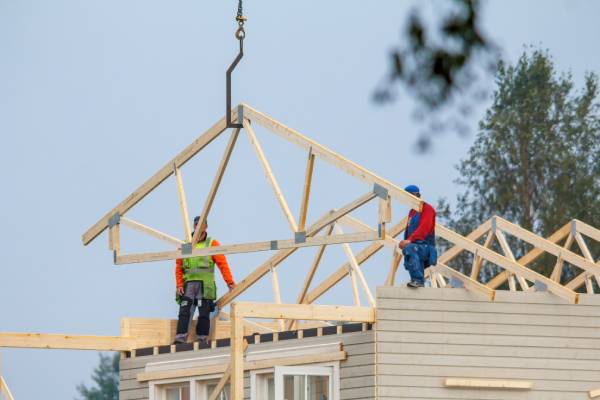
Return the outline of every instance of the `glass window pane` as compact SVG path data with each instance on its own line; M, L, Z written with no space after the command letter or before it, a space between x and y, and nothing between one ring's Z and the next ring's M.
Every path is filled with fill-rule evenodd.
M275 391L274 378L272 375L267 378L267 400L275 400Z
M229 400L230 390L230 385L226 384L222 392L221 393L220 397L217 398L220 400ZM216 387L217 383L213 383L208 383L206 386L206 390L207 396L210 396Z
M329 376L307 376L308 394L308 400L329 400Z
M305 400L305 383L306 377L303 375L283 375L284 391L284 400Z
M166 400L190 400L190 390L189 383L178 386L171 387L165 388L165 396Z

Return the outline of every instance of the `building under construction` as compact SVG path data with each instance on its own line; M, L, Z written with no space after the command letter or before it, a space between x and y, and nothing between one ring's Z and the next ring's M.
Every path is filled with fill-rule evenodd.
M593 259L588 243L600 240L600 230L577 220L570 221L548 238L543 238L496 215L465 237L438 223L435 234L450 245L426 271L428 288L409 289L395 279L402 257L397 238L406 230L407 220L393 211L399 205L420 211L423 200L246 104L241 104L205 132L85 232L82 239L86 245L106 231L115 265L226 254L269 252L271 256L217 300L209 341L173 344L176 320L126 318L121 321L121 335L112 337L25 333L0 333L0 346L121 351L120 396L122 400L306 399L319 400L370 399L582 399L600 397L600 299L595 293L600 282L600 264ZM226 244L202 249L195 248L196 234L192 234L181 168L220 135L230 135L199 218L206 220L240 135L247 135L291 232L287 237L260 242ZM300 210L296 218L292 212L261 146L257 126L300 148L307 155ZM364 193L312 220L308 219L313 172L319 161L330 165L364 183ZM184 230L182 239L129 218L127 213L168 178L175 180ZM287 257L306 247L318 248L305 280L298 287L297 302L285 305L281 299L279 280L285 278ZM121 241L121 229L132 229L169 244L172 250L140 253L129 253ZM323 304L320 297L346 278L351 283L353 304ZM269 276L274 293L272 303L256 302L245 292L258 281ZM342 246L346 258L338 266L320 265L326 246ZM378 203L371 220L360 220L352 213L370 202ZM367 282L363 269L386 269L387 276L384 282ZM388 263L368 261L384 248L392 249ZM318 283L314 280L317 269L336 267L335 271ZM513 253L514 243L527 243L528 252L517 258ZM574 279L563 281L565 262L579 274ZM500 272L490 279L482 279L481 270L487 265ZM550 263L547 276L531 266L540 260ZM5 397L12 398L4 380L0 380ZM349 245L358 243L364 246L357 252ZM361 305L361 291L368 304Z

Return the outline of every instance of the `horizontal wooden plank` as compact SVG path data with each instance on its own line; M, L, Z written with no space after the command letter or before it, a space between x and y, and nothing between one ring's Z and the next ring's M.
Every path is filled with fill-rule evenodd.
M600 362L600 348L594 349L584 349L545 347L520 346L516 344L512 345L499 345L494 341L489 341L488 344L448 344L385 342L378 342L378 353L397 354L412 354L449 355L509 357L534 358L547 358L579 360L590 360Z
M109 351L123 351L135 348L137 343L135 339L116 336L69 335L63 334L23 333L0 333L0 347L27 348L60 349L86 350Z
M384 364L407 365L454 365L480 367L525 368L536 369L559 370L571 371L575 370L588 371L600 371L600 362L597 360L580 360L537 358L502 357L480 356L465 356L417 354L396 354L378 353L376 362Z
M142 253L134 254L125 254L117 256L115 264L119 265L137 263L173 260L212 255L222 255L290 249L326 245L331 245L345 243L352 243L378 240L379 238L376 232L361 232L359 233L354 233L335 235L309 237L303 242L296 242L295 239L287 239L225 245L215 246L199 249L193 249L191 253L183 254L180 250Z
M377 297L380 299L407 299L457 301L490 302L489 301L463 288L420 288L416 290L404 287L377 287ZM572 304L565 300L548 292L535 292L507 291L497 290L494 303L544 304ZM580 301L578 305L586 304L589 305L600 305L600 296L579 294Z
M366 365L350 366L346 366L341 363L340 370L340 376L342 379L347 378L369 376L375 376L375 366L374 361L372 364Z
M232 304L232 309L231 313L237 313L238 316L257 318L282 318L306 320L350 321L357 322L375 322L375 309L368 307L346 306L334 306L303 304L283 304L240 302L236 302Z
M522 390L530 390L532 387L532 382L528 381L514 380L489 380L465 378L447 378L444 382L444 386L449 387L462 388L499 389Z
M597 318L600 314L600 307L593 306L564 304L543 304L521 303L508 303L496 302L492 303L454 300L455 301L435 300L431 300L427 299L418 301L411 299L394 299L380 298L378 301L378 311L387 310L431 310L457 312L473 313L490 312L495 314L546 315L568 318L572 316L592 318Z
M544 336L574 338L600 338L600 330L593 328L565 327L561 326L533 326L519 325L497 324L499 325L489 324L457 323L398 321L387 321L378 321L378 331L384 331L407 332L439 332L454 333L477 334L527 336Z
M579 327L596 328L600 328L600 318L569 316L570 317L549 315L495 313L491 310L486 312L463 312L420 310L400 310L378 309L377 314L378 320L405 321L453 322L468 323L491 324L504 324L521 325L544 326Z
M485 380L524 380L532 384L534 390L539 391L579 392L584 395L594 384L593 382L579 381L571 381L563 379L534 379L512 378L498 378L490 376L484 377L469 377L470 379ZM410 369L401 375L395 374L384 374L378 375L378 384L381 386L403 386L441 388L445 387L444 383L446 379L462 379L466 378L462 376L455 377L410 375Z
M342 400L366 399L373 399L375 394L375 386L369 387L354 388L340 389L340 397Z
M567 351L571 349L588 349L595 350L600 349L600 339L577 338L563 337L519 336L503 334L492 335L488 334L473 334L441 332L430 333L422 332L408 332L380 331L378 334L378 345L383 342L396 343L450 344L481 345L486 345L491 343L495 345L502 346L533 347L531 348L547 347L554 348L557 352L557 357L560 357L561 351Z
M362 355L356 355L349 357L341 363L344 368L348 367L363 366L367 366L375 364L375 354L366 354Z
M511 368L498 367L493 365L488 365L484 368L480 367L457 365L411 365L385 364L381 363L377 365L377 371L379 376L385 375L396 376L413 376L432 377L438 379L441 377L463 377L509 379L543 380L552 381L570 381L589 383L591 386L600 381L600 371L588 371L582 370L570 371L562 369L558 370L546 369L539 369L523 368L519 367Z
M375 386L375 377L372 375L368 376L360 376L348 378L344 378L340 379L340 386L342 390L347 389L360 387Z
M131 390L123 390L119 392L119 400L145 400L149 398L149 390L147 389L135 389Z
M581 393L524 391L515 391L508 393L503 390L481 390L449 388L427 388L405 387L379 387L379 399L385 399L386 397L395 398L404 398L419 399L428 398L437 399L486 400L504 400L508 399L515 400L536 400L540 399L547 400L582 400Z

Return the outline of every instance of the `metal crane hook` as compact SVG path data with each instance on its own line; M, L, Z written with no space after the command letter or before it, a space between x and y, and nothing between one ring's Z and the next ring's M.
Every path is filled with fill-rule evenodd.
M243 48L243 43L245 36L244 24L246 19L243 15L242 0L239 0L238 5L238 10L236 20L238 23L238 27L235 33L236 38L239 42L239 53L227 70L226 75L226 128L243 128L241 121L238 123L233 123L231 117L231 74L244 55Z

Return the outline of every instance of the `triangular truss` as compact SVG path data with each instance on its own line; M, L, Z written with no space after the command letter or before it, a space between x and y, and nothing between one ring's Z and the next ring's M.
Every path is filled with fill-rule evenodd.
M360 306L359 286L363 289L370 306L375 307L375 301L361 268L362 264L385 246L394 249L385 285L394 285L397 270L402 258L396 238L406 229L406 218L391 224L391 210L393 200L419 211L423 201L406 192L399 187L253 108L242 103L232 113L232 120L242 125L290 229L290 238L248 243L228 244L199 250L192 245L198 238L192 236L182 176L181 167L226 130L225 117L215 124L130 195L106 214L83 235L83 243L87 245L106 229L109 228L109 247L113 250L115 263L119 264L176 259L203 255L243 253L261 251L276 251L273 255L242 280L235 289L218 299L220 309L230 303L266 274L271 273L275 303L281 303L278 266L294 252L303 247L318 246L318 250L297 298L297 304L311 304L344 278L349 276L355 305ZM575 220L564 226L549 238L545 239L499 217L493 217L465 237L439 224L435 227L437 235L455 245L439 257L438 265L426 270L433 287L461 286L481 294L493 301L496 289L508 280L510 290L546 290L574 303L578 302L577 289L585 284L588 293L594 293L592 277L600 283L600 265L595 263L582 235L600 242L600 230ZM264 127L271 133L294 144L307 153L306 169L299 215L296 219L291 211L253 128L254 124ZM311 223L306 223L314 165L317 158L369 185L368 190L361 196L333 209ZM178 190L179 202L184 228L184 238L180 239L127 218L126 213L170 176L174 177ZM171 244L175 249L168 251L133 254L123 254L120 242L120 225L125 225ZM240 134L240 127L232 131L200 215L202 221L207 218ZM318 285L312 283L326 245L342 244L347 261ZM527 266L545 252L555 255L557 261L551 276L547 277ZM465 275L446 265L464 250L474 253L470 276ZM378 212L369 225L350 215L354 210L377 198L379 203ZM506 238L506 233L533 246L533 250L517 260ZM484 261L500 267L503 271L489 282L479 282L479 271ZM560 277L564 262L581 269L583 273L570 282L562 284ZM367 246L354 255L349 243L368 242ZM568 250L574 240L578 243L583 256ZM290 319L285 323L281 321L280 329L293 328L296 322ZM490 247L496 239L502 251L498 253ZM556 244L567 237L564 246ZM482 245L477 241L487 235ZM353 231L347 234L342 227Z

